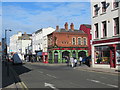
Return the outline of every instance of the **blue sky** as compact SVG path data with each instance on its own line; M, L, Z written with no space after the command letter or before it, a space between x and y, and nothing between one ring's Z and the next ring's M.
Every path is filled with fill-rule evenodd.
M69 22L68 23L70 27L70 23L74 23L75 29L79 29L81 23L82 24L91 24L91 16L90 11L91 13L90 6L90 2L3 2L2 5L2 30L8 29L12 29L13 30L10 35L14 34L19 31L30 33L32 33L41 28L45 28L50 26L54 28L58 25L62 28L64 27L65 22Z

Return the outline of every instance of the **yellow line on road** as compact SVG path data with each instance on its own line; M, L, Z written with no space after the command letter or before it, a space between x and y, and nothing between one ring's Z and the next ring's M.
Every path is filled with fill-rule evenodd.
M28 90L27 86L22 82L19 82L19 84L22 88L22 90Z

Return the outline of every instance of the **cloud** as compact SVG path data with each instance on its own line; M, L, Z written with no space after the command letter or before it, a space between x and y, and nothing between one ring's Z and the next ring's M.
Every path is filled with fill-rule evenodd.
M20 31L20 30L24 32L25 31L31 33L41 28L49 27L50 26L54 28L55 28L56 25L60 25L58 26L63 27L65 22L71 23L72 21L75 25L75 28L78 29L80 25L81 24L86 23L90 24L90 3L83 3L63 2L52 3L48 2L40 3L31 3L27 5L27 3L23 5L23 3L19 3L19 2L17 3L10 3L4 4L3 2L3 29L8 28L18 31Z

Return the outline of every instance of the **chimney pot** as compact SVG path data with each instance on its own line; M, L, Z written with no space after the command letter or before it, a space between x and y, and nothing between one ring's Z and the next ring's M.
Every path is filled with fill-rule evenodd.
M57 24L56 29L57 30L59 30L59 26Z
M65 30L68 30L68 23L66 22L64 26L65 26Z
M72 30L74 30L74 25L75 24L71 23L70 28Z

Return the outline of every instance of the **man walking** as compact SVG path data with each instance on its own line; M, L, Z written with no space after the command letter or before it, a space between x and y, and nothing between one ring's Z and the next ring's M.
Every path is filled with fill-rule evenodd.
M74 67L74 59L71 55L70 62L72 67Z
M79 60L80 63L79 66L81 66L82 61L82 57L80 55Z

